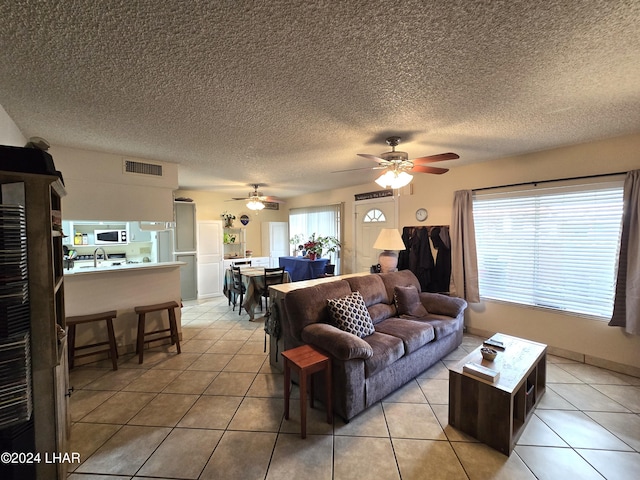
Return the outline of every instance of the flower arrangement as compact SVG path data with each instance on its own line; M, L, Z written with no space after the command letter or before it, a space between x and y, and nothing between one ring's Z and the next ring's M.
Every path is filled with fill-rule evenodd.
M308 253L321 254L322 250L322 243L318 240L320 239L316 239L316 235L317 234L313 233L309 240L303 244L304 248Z
M235 220L236 216L226 211L224 211L221 215L221 216L225 222L225 227L232 227L233 225L233 220Z

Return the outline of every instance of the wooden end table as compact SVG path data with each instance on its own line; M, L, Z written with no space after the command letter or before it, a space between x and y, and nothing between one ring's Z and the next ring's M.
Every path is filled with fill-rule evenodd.
M508 456L511 452L546 388L546 345L502 334L496 334L492 338L504 342L504 350L497 349L498 354L494 361L484 360L478 347L449 370L449 424ZM463 373L463 366L470 361L500 372L498 380L494 383Z
M314 400L312 379L308 379L313 373L324 371L325 375L326 404L327 416L327 423L332 424L333 422L332 407L331 362L328 356L325 355L310 345L304 345L299 347L287 350L281 353L284 358L284 399L285 419L289 419L289 405L291 386L291 368L299 373L300 389L301 438L306 438L306 401L307 383L309 383L310 399L310 405L313 409Z

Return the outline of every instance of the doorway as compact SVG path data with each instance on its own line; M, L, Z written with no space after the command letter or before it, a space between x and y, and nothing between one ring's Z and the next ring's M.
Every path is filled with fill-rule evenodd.
M354 272L369 272L372 265L377 265L380 251L372 248L380 232L384 228L397 228L396 221L396 214L397 206L395 197L391 197L385 200L378 199L369 201L358 202L354 208L355 242L355 250L354 261L355 267Z

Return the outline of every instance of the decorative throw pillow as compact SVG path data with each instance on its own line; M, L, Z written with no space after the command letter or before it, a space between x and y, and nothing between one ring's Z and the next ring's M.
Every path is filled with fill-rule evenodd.
M428 313L425 307L421 303L418 290L415 286L396 286L394 289L394 293L395 301L398 312L398 314L413 317L422 317L427 315Z
M355 335L361 338L373 334L375 331L372 320L361 293L357 291L340 298L327 300L331 318L335 326L342 330Z

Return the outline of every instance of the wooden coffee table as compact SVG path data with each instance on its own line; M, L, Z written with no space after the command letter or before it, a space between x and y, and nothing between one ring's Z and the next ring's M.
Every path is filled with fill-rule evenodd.
M483 360L479 347L468 355L449 370L449 424L506 455L510 454L546 388L546 345L502 334L496 334L492 338L504 342L505 349L500 351L494 361ZM500 372L498 380L494 383L463 373L463 366L470 361Z

